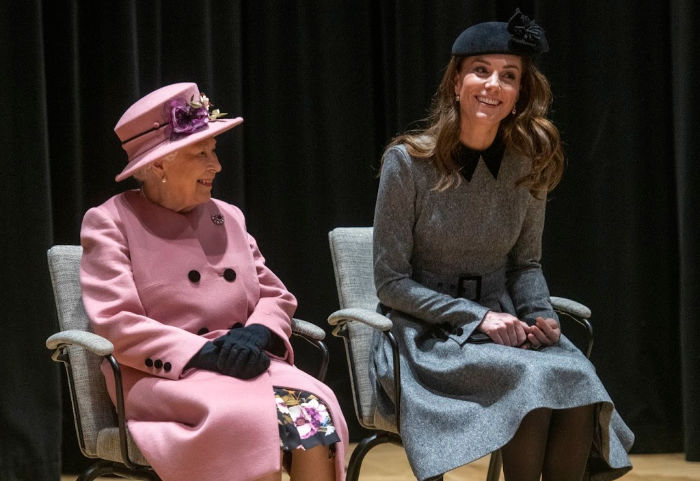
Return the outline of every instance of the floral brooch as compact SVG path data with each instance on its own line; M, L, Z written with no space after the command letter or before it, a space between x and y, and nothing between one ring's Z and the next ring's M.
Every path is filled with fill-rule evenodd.
M222 113L219 109L209 110L213 105L204 93L200 93L199 100L192 96L189 101L180 98L171 100L168 104L170 111L170 123L172 128L171 139L173 139L192 134L205 126L209 121L215 121L219 118L228 114Z

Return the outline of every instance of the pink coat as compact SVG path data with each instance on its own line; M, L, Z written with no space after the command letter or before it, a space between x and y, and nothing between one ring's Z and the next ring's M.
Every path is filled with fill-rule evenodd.
M83 251L81 278L84 304L95 332L114 343L114 354L122 367L128 424L136 443L163 481L192 481L197 480L248 481L280 469L280 446L273 386L301 389L314 393L326 403L342 442L337 445L336 463L337 481L344 479L344 453L348 438L346 424L335 396L327 386L294 366L293 350L289 342L291 317L296 309L296 299L267 267L253 237L247 233L243 213L236 207L214 199L183 215L150 203L135 190L118 195L86 213L81 232ZM184 368L192 356L207 342L224 334L236 323L256 323L264 325L286 341L287 358L273 358L269 370L253 380L242 380L203 370ZM102 367L113 399L113 376L107 366Z

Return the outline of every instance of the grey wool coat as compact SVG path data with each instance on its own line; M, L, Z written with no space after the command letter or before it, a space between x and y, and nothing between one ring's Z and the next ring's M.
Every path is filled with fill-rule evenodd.
M472 179L440 193L434 189L439 173L429 160L412 158L402 144L388 149L383 161L374 222L375 285L381 303L394 324L393 329L400 351L402 394L401 434L414 475L421 480L452 470L501 448L512 438L525 414L537 408L563 409L596 404L596 429L589 467L592 480L616 479L632 468L627 455L634 436L621 419L593 366L564 335L558 344L535 352L491 343L476 344L466 341L489 310L511 313L528 322L539 316L555 318L540 263L545 201L533 197L526 187L516 187L514 183L529 171L530 160L506 152L496 179L480 158ZM391 348L382 335L375 336L371 372L379 388L378 410L388 417L393 411L392 386L393 376Z

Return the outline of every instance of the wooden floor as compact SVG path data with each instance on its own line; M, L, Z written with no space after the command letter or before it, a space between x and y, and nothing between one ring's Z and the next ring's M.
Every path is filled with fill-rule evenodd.
M626 475L619 479L626 481L700 481L700 463L685 462L683 453L676 454L642 455L631 456L634 469ZM359 481L409 481L414 479L403 450L399 447L391 445L381 445L372 449L365 459ZM445 481L472 481L485 479L485 475L488 467L488 459L485 458L446 474ZM74 481L76 476L63 476L60 481ZM98 478L99 481L115 481L115 478ZM288 480L288 476L284 476L282 480Z
M626 481L700 481L700 463L692 463L684 461L684 454L647 455L635 455L631 456L634 469L620 479ZM360 481L404 481L414 479L411 472L403 450L399 447L391 445L380 445L371 450L363 464ZM475 462L448 473L444 477L445 481L463 481L484 480L488 467L488 458L484 458Z

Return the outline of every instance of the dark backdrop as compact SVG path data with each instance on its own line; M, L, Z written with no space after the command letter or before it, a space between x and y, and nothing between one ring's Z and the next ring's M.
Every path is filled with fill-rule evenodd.
M112 181L126 159L111 128L128 105L156 87L179 81L195 81L222 110L245 117L245 123L220 139L218 150L225 169L217 179L215 196L241 206L269 264L300 300L298 316L325 327L325 317L338 306L326 234L333 227L372 224L378 160L387 140L424 117L456 34L473 22L508 18L517 5L546 28L552 49L541 64L556 93L552 116L562 131L568 161L564 180L550 197L543 264L553 293L577 299L593 308L596 337L593 359L621 414L637 435L636 452L686 451L688 459L700 461L700 386L695 377L700 366L699 231L693 216L699 206L700 148L695 129L698 125L698 4L692 0L622 0L609 2L417 0L213 1L30 1L0 1L0 149L2 161L3 311L0 406L0 480L57 479L62 431L65 470L74 470L80 463L66 406L62 430L60 375L42 342L56 327L44 251L54 243L77 243L83 211L128 187ZM354 420L341 342L328 337L332 357L328 381L341 399L354 439L362 433Z

